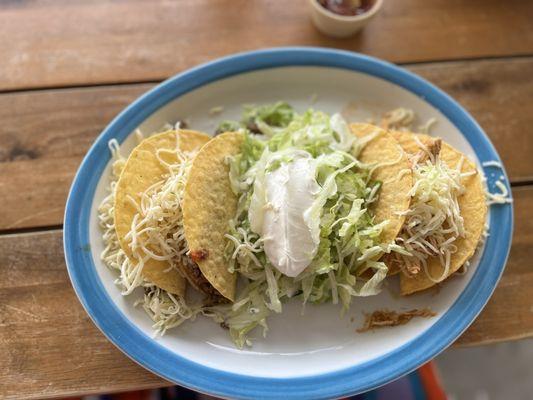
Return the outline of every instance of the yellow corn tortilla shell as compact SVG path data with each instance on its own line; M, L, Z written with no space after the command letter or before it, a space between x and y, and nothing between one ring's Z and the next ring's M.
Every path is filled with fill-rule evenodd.
M229 166L226 162L226 156L239 153L244 138L241 133L233 132L226 132L214 138L199 151L193 162L185 189L183 205L184 227L185 235L191 254L201 254L200 259L195 260L203 275L216 290L229 301L235 301L236 281L236 274L228 272L228 263L225 257L226 240L224 236L228 229L228 221L235 216L238 199L231 189L229 178Z
M452 255L448 277L458 270L474 254L484 229L487 212L487 207L485 199L485 193L480 173L464 178L463 183L467 191L457 199L458 201L466 232L466 237L457 239L455 243L458 251ZM434 286L436 283L430 280L422 270L420 273L413 277L408 276L402 273L400 277L400 287L402 295L408 295ZM477 171L475 164L469 160L466 156L443 141L439 157L449 166L454 168L463 156L464 158L462 172ZM434 138L427 135L404 132L392 132L392 134L408 154L416 154L421 150L414 138L414 134L425 146L429 145ZM428 271L432 277L438 277L442 275L444 268L437 257L428 259Z
M161 180L167 169L161 165L156 156L156 150L161 149L175 149L177 135L179 135L181 149L185 151L194 151L209 141L210 137L200 132L185 130L175 131L171 130L146 138L133 150L128 158L117 183L116 189L114 210L115 226L119 242L122 249L131 260L133 260L132 252L125 237L130 230L131 224L137 210L127 199L128 195L132 197L136 203L140 204L141 194L154 184ZM168 262L149 259L144 265L142 273L146 280L171 293L184 296L186 284L185 280L176 269L169 269ZM165 161L173 163L177 162L175 155L165 154Z
M371 177L375 180L382 182L378 200L373 206L375 222L379 223L388 219L389 223L384 229L381 235L381 242L386 243L394 241L403 226L405 216L398 214L407 210L411 202L408 194L412 187L413 183L412 173L407 155L390 133L376 126L364 123L354 123L349 126L356 137L363 138L368 135L375 135L373 139L365 145L358 156L359 161L367 164L388 163L376 169Z

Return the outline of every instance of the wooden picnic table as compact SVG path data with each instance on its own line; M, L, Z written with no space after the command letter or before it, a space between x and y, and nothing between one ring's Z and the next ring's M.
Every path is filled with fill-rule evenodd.
M533 2L518 0L385 0L383 10L357 38L337 40L322 36L311 25L304 0L281 1L277 0L37 0L33 1L5 1L0 3L0 384L0 399L25 399L67 396L166 386L170 384L137 365L114 347L92 323L74 294L67 275L62 246L62 221L67 192L79 163L97 135L123 107L162 80L199 63L236 52L274 46L305 45L332 47L361 52L395 62L431 81L456 98L481 124L502 156L512 183L516 216L513 245L506 270L488 306L457 343L461 345L478 345L533 336L533 132Z

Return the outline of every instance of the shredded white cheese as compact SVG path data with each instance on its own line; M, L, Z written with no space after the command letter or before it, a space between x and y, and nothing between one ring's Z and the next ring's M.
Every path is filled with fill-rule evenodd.
M412 202L411 208L405 212L406 220L398 241L411 255L397 254L403 260L401 264L408 274L418 274L422 268L428 277L435 282L440 282L448 276L452 254L458 250L454 242L460 237L465 237L464 221L460 213L458 198L466 190L461 182L463 178L473 173L461 173L463 159L452 169L438 158L429 153L429 158L425 162L415 164L413 170L415 184L411 190ZM430 275L427 266L428 257L438 257L443 268L442 276L434 277Z
M500 179L495 182L495 186L501 191L493 193L488 190L486 191L487 203L488 205L499 204L507 204L512 203L513 199L509 197L509 192L506 186L503 181Z
M176 133L176 146L173 150L158 149L156 155L160 163L167 171L160 181L154 184L141 194L140 204L135 204L134 199L130 199L139 212L134 216L129 233L125 237L130 247L134 258L141 264L150 259L168 262L171 269L175 267L175 262L179 260L185 261L188 250L184 234L182 208L182 204L185 185L195 152L185 152L180 149L179 142L179 135ZM175 156L177 162L170 164L165 161L163 155Z
M483 181L485 185L486 199L488 205L501 204L508 204L513 202L507 187L504 182L504 177L502 173L499 178L493 183L500 192L490 192L488 187L487 180L485 176L483 177ZM495 160L492 160L481 163L483 167L494 167L503 170L503 167L501 163Z
M135 302L135 306L141 305L146 312L154 322L153 328L156 334L164 335L167 330L178 326L187 320L194 320L197 314L202 312L201 307L188 307L183 298L172 294L154 285L146 285L144 289L144 296Z
M240 227L236 229L236 235L226 234L224 236L235 244L235 249L230 256L230 260L237 260L239 264L241 272L248 272L249 260L250 260L258 267L263 267L256 254L263 251L262 244L264 240L254 233L248 234L244 228ZM234 272L234 265L233 262L230 266L230 272ZM230 225L235 223L230 221Z
M500 162L493 160L489 161L487 161L482 163L482 166L485 167L490 167L503 168L502 164Z
M410 128L415 118L415 114L413 110L405 108L396 108L384 114L380 124L382 128L386 129L395 130L404 130Z
M400 107L387 112L381 117L380 125L383 129L405 131L413 131L413 125L417 117L415 112L410 109ZM431 118L417 128L417 132L427 134L429 134L434 125L438 122L436 118Z

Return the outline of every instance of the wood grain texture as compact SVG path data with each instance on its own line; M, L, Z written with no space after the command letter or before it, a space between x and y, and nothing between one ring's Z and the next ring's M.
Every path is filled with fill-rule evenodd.
M164 386L166 382L143 369L125 356L110 343L93 324L76 298L68 279L63 254L61 231L0 236L0 345L0 399L23 399L59 397L83 393L102 393L140 388Z
M57 225L62 223L64 207L71 181L82 158L98 134L122 108L152 86L151 84L113 86L14 93L0 95L0 195L3 205L0 209L0 230ZM533 141L529 132L533 122L533 114L529 109L533 103L533 80L527 78L533 75L533 58L515 59L438 63L409 67L415 72L427 78L450 93L472 113L489 135L503 159L511 180L515 182L533 180Z
M493 343L508 340L525 338L533 336L533 299L531 289L533 285L533 270L530 265L533 258L533 211L531 206L533 202L533 186L513 188L515 219L515 225L512 246L506 269L494 293L489 302L473 325L457 341L457 345L476 345Z
M69 282L63 257L61 230L45 232L0 236L0 344L0 398L26 399L46 397L58 397L76 394L119 391L168 385L168 383L139 367L116 349L95 327L77 300ZM500 283L488 305L473 325L457 342L462 345L470 345L514 339L533 335L533 304L530 293L533 277L530 262L533 257L533 211L530 206L533 201L533 187L515 189L516 223L515 238L508 265Z
M2 202L0 209L0 230L16 228L47 226L61 224L63 219L64 207L71 181L83 157L96 137L110 120L130 102L153 85L139 85L43 91L0 95L0 185L0 198Z
M100 0L88 2L80 0L36 0L32 1L9 1L0 3L0 37L5 38L0 47L0 90L159 80L199 63L236 52L274 46L301 45L333 47L357 51L402 63L422 61L525 54L533 54L533 30L530 25L533 14L533 2L520 0L501 1L497 0L402 0L386 1L381 11L362 33L352 39L328 39L313 28L308 15L306 0L281 1L275 0L185 0L178 1Z
M500 155L512 182L533 182L533 140L531 134L533 119L532 107L533 103L533 58L527 58L523 59L507 59L471 62L457 62L429 64L408 67L409 69L434 83L452 96L472 114L491 139Z

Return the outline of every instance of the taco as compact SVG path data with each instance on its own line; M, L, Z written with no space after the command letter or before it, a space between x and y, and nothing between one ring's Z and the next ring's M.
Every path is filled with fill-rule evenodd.
M115 229L121 248L130 260L141 267L136 270L141 271L143 278L170 293L184 296L186 284L183 276L190 277L191 261L187 254L187 244L183 236L183 221L181 208L182 196L192 160L197 152L210 138L206 134L188 130L170 130L144 139L130 154L123 168L115 188L114 215Z
M396 254L385 257L390 270L402 270L400 277L401 294L407 295L429 288L443 281L456 272L471 258L477 248L485 228L487 209L482 178L474 163L463 154L438 138L407 132L392 132L392 134L409 155L414 178L413 188L409 194L411 201L410 209L405 214L406 220L397 242L412 255Z
M234 216L237 205L237 200L231 189L229 177L229 167L226 161L227 157L235 154L239 151L243 138L242 133L234 132L226 132L214 138L202 148L196 157L192 165L184 194L183 209L184 232L190 251L190 256L197 266L197 271L209 285L226 299L231 301L235 301L236 275L228 270L228 262L224 255L226 244L225 234L227 230L229 220Z

